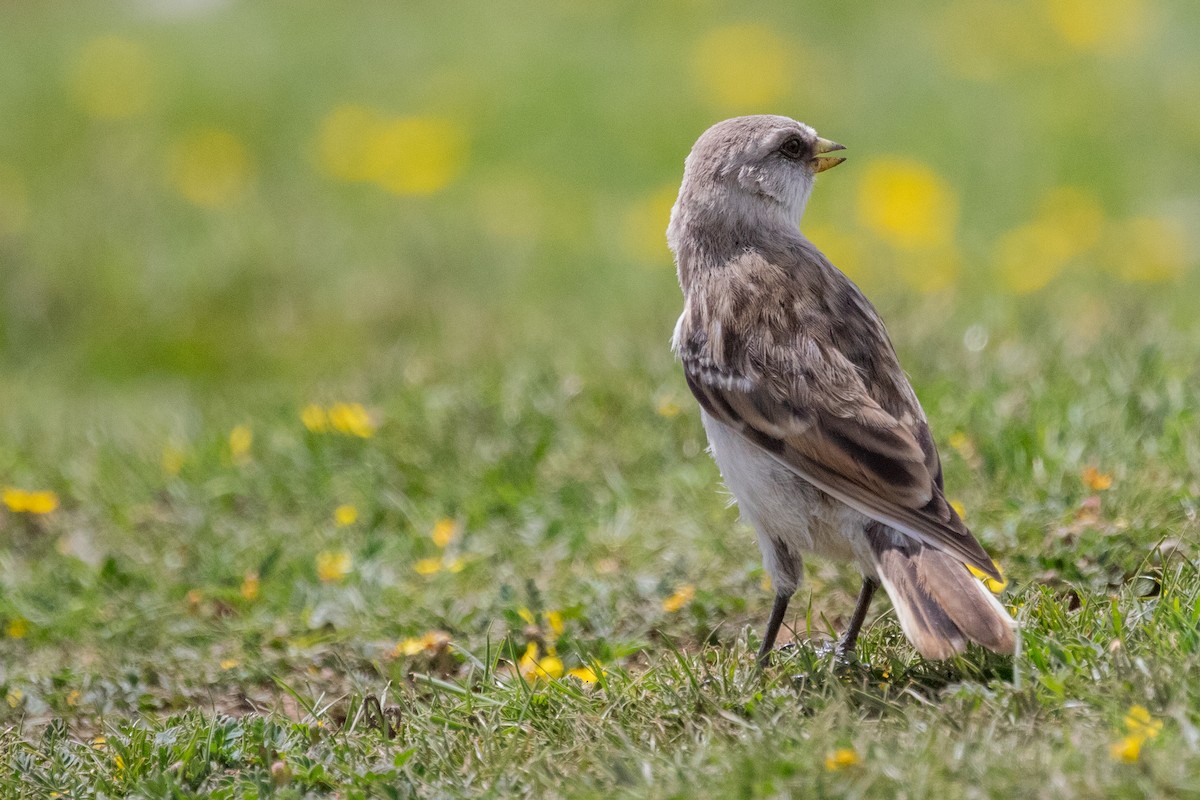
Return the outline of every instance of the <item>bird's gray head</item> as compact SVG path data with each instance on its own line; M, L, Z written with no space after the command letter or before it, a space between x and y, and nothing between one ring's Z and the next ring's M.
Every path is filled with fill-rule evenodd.
M796 229L813 186L815 175L842 162L844 158L825 155L846 148L822 138L808 125L783 116L757 115L729 119L715 124L700 136L686 160L683 181L668 230L668 242L676 255L686 231L696 231L713 226L720 228L757 230L782 224Z

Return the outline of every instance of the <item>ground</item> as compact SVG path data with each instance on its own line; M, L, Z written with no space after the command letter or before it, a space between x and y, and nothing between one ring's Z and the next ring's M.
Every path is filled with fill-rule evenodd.
M733 19L714 7L547 4L521 23L481 2L471 15L379 5L336 16L317 3L273 7L162 0L111 13L23 6L0 29L0 221L0 797L152 797L1200 797L1200 569L1200 335L1195 228L1195 8L1124 0L1135 27L1035 3L1013 17L989 2L932 5L916 17L866 3L860 17L834 3L815 27L804 13L754 3ZM849 664L824 653L852 610L858 577L842 565L812 560L772 665L759 673L753 658L772 598L751 533L729 505L668 339L681 304L662 231L687 148L707 123L752 109L794 113L849 147L847 163L820 177L804 230L875 299L931 421L951 498L1008 577L1001 596L1022 626L1015 657L976 651L937 665L917 657L881 597ZM1153 124L1155 152L1130 155L1130 120Z

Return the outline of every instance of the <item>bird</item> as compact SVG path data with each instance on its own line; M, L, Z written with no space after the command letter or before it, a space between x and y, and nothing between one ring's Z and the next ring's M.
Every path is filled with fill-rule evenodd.
M799 588L806 554L853 563L863 575L857 603L836 651L850 659L877 588L883 585L905 635L924 659L939 660L963 653L970 641L1001 654L1015 651L1016 627L1013 618L968 566L999 581L998 568L946 498L941 463L925 413L902 367L880 316L861 290L801 233L800 224L817 175L844 162L844 146L819 136L810 126L785 116L753 115L720 121L701 134L685 160L683 178L666 233L685 303L671 343L699 407L711 454L744 520L753 528L775 598L756 661L766 666L793 593Z

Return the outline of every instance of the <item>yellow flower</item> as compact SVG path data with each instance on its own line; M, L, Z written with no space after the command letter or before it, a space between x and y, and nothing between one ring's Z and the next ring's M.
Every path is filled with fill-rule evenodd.
M852 748L839 748L828 753L825 758L824 765L827 771L836 771L854 766L860 763L860 758L856 751Z
M1173 280L1181 276L1189 265L1190 256L1187 236L1179 224L1172 220L1156 218L1140 218L1126 221L1113 226L1111 235L1105 245L1105 254L1111 267L1121 279L1133 282L1161 282Z
M518 671L526 680L555 679L561 678L564 673L564 667L562 661L555 655L551 653L539 659L539 648L536 643L530 642L518 664Z
M253 165L249 152L241 141L229 131L213 128L201 128L190 132L177 140L170 148L167 164L167 173L171 184L182 197L197 206L214 209L229 207L247 192L253 176Z
M8 487L0 494L0 498L10 511L17 513L26 513L36 515L43 515L51 513L58 508L59 502L57 495L51 491L26 491L11 487Z
M1124 719L1124 723L1128 732L1132 735L1140 736L1144 739L1152 739L1157 737L1163 728L1163 721L1152 717L1149 711L1141 705L1133 705L1128 710Z
M673 613L678 611L691 602L695 596L695 587L689 584L685 584L677 588L673 594L667 598L663 600L662 605L663 610L668 613Z
M229 434L229 449L231 460L238 465L248 462L253 442L253 431L246 425L236 425Z
M260 590L260 578L256 571L248 571L245 574L239 590L241 596L248 601L253 601L259 596Z
M100 750L104 749L107 743L107 738L101 734L93 738L91 742L92 748L96 750Z
M1102 472L1093 466L1087 466L1081 473L1081 477L1085 485L1090 489L1094 491L1103 491L1108 489L1112 486L1113 478L1111 474Z
M393 656L412 656L424 652L434 655L447 646L451 640L450 635L444 631L438 630L431 630L419 637L408 637L397 644L393 652Z
M1004 575L1003 571L999 564L993 560L992 564L1001 576L1001 580L996 580L977 568L969 564L965 565L972 575L983 581L987 588L994 594L1000 594L1007 587L1008 582Z
M916 160L896 157L874 161L865 168L858 195L858 214L863 225L892 246L901 249L915 249L945 247L952 242L958 214L958 198L949 184L926 165Z
M236 667L241 663L237 658L224 658L219 663L221 670L226 671L230 670Z
M350 554L344 550L336 551L323 551L316 556L316 566L319 579L323 582L340 582L351 572L353 565L353 560Z
M595 684L598 680L598 674L592 667L584 666L571 668L566 674L588 684Z
M424 558L415 562L414 569L418 574L425 576L434 575L442 570L442 561L438 558Z
M375 433L376 427L365 407L358 403L337 403L328 409L327 415L330 426L339 433L365 438L369 438Z
M336 507L334 514L334 519L336 527L347 527L352 525L358 520L358 512L356 506L349 504L343 504Z
M678 402L673 397L665 396L657 400L656 411L660 416L667 418L672 418L679 415L682 409Z
M325 433L329 428L329 421L326 412L321 406L314 404L309 404L304 407L301 412L301 420L307 430L314 433Z
M451 543L457 534L457 524L455 520L448 518L444 518L437 521L434 525L431 532L431 538L436 546L443 549Z
M1139 760L1141 750L1144 740L1141 736L1132 734L1124 737L1110 746L1110 756L1113 760L1125 763L1133 763Z
M156 68L143 46L131 40L115 36L104 36L92 40L83 47L72 68L70 79L70 88L75 101L88 116L100 119L117 119L131 117L145 112L150 104Z
M561 636L564 630L564 625L561 612L555 610L545 612L544 615L549 626L555 637Z
M66 696L65 701L69 707L76 707L81 697L81 692L77 689L71 689Z
M998 275L1006 287L1019 294L1025 294L1041 289L1060 273L1077 250L1071 233L1058 223L1037 221L1020 226L1009 231L997 241L993 255Z
M161 465L164 472L170 476L175 476L179 474L183 467L186 460L186 454L180 449L168 443L164 448L161 457Z
M739 24L715 28L704 35L693 45L691 65L692 75L701 97L719 109L754 111L780 103L790 90L794 73L790 45L768 26L759 24Z
M12 708L16 708L22 703L25 696L22 690L18 688L10 688L6 695L6 703Z
M446 562L445 569L451 573L457 573L462 571L465 567L466 563L464 559L460 557L455 557Z
M637 262L650 265L668 265L672 263L665 236L671 213L678 191L677 185L666 185L632 202L625 212L620 231L622 248L627 256Z
M29 628L28 621L20 617L14 617L7 622L5 628L5 634L8 638L17 639L22 639L28 634Z
M1153 24L1153 9L1143 0L1050 0L1037 6L1044 9L1051 25L1067 45L1081 51L1115 55L1130 51L1143 42Z
M536 626L536 619L533 613L526 607L522 607L516 610L518 615L525 623L531 626Z
M373 109L356 105L343 105L334 109L322 120L317 141L317 156L319 167L330 177L347 182L366 181L370 176L365 157L369 143L383 125L383 116Z
M366 143L363 165L370 179L389 192L400 195L426 195L439 191L454 181L464 169L466 158L466 136L462 127L447 119L431 116L393 118L384 122L374 131Z
M950 500L950 504L951 506L961 519L965 520L966 514L965 506L959 500Z

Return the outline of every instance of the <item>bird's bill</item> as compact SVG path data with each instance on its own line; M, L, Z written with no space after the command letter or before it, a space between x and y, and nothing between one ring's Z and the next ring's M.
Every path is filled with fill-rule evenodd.
M815 167L815 173L819 173L832 168L845 161L845 157L832 157L823 155L832 152L847 149L842 145L837 143L823 138L818 138L815 149L816 157L814 157Z

